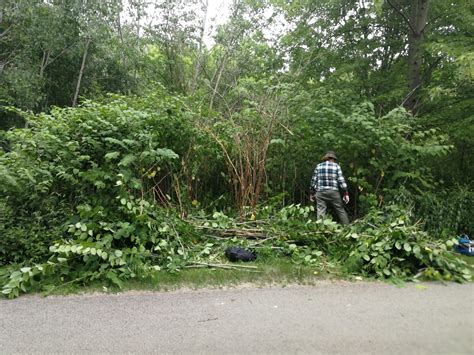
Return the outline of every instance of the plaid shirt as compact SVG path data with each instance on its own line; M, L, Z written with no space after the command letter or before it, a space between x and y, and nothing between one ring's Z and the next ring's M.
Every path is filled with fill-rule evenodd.
M330 190L339 190L339 187L345 194L347 191L347 185L344 178L342 171L339 165L334 162L326 161L317 165L314 171L311 181L310 191L313 193L317 191Z

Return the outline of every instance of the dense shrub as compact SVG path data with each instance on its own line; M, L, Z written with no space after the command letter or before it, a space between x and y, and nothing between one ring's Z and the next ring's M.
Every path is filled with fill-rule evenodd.
M363 105L347 116L333 110L319 112L299 128L319 126L325 130L304 142L271 138L276 119L263 135L259 130L265 121L258 110L245 110L230 123L220 119L200 125L193 113L180 98L158 91L141 98L111 96L99 102L87 101L79 108L55 109L49 114L24 115L29 128L12 130L4 134L0 159L0 264L20 263L24 267L3 269L3 293L15 297L22 291L57 287L62 282L85 284L97 279L120 286L125 279L151 275L157 270L177 271L193 262L220 258L227 242L217 242L211 237L238 233L242 225L252 227L242 232L245 237L265 238L259 245L295 262L312 265L321 261L343 264L354 273L370 276L409 279L419 275L430 278L462 281L470 278L470 271L449 250L452 236L435 239L421 229L417 219L410 219L406 208L372 209L385 204L385 199L397 200L401 205L418 204L417 208L427 216L426 228L436 231L441 226L450 231L461 222L457 211L449 215L449 224L436 224L436 215L429 212L443 197L433 197L420 204L421 187L432 189L435 185L428 168L419 164L423 158L443 155L449 148L435 130L417 131L403 110L397 109L377 119L370 104ZM292 178L282 173L278 164L295 171L308 159L309 141L319 145L323 140L340 151L356 204L351 207L368 215L352 226L343 228L327 220L314 222L313 207L281 204L279 196L287 195L285 188ZM227 215L232 188L235 195L249 193L252 198L238 204L240 221ZM266 192L280 208L269 205L258 208L256 191L270 186ZM224 200L226 211L206 214ZM464 204L470 194L466 192L451 200ZM251 246L251 241L237 237L233 241ZM218 203L200 206L207 196ZM341 149L345 141L351 141L351 151ZM237 173L225 173L225 163ZM460 204L454 211L468 207ZM259 156L254 147L261 147ZM266 166L267 149L270 157Z
M279 133L284 140L284 144L278 146L269 157L271 167L269 171L271 187L278 192L285 188L296 199L304 200L313 168L327 150L336 150L345 176L348 181L352 198L351 209L356 217L363 216L371 207L380 205L397 195L401 185L411 193L420 194L434 189L436 185L429 167L424 162L429 158L434 158L446 155L450 148L446 138L435 129L420 129L415 121L403 108L397 108L382 116L377 115L371 103L365 103L355 106L347 113L329 107L322 109L314 109L320 104L316 97L313 103L308 104L308 97L299 95L294 97L290 104L294 107L287 126L292 127L292 135L282 129Z
M265 207L249 214L250 220L243 222L217 211L208 217L202 212L183 220L170 209L159 208L139 199L123 197L119 202L114 220L97 221L96 212L88 208L81 208L82 221L68 225L69 240L61 240L50 247L51 258L44 264L31 264L18 269L10 268L0 276L0 282L3 286L2 292L10 297L34 290L51 290L66 283L87 284L95 280L121 287L124 280L140 277L153 277L158 270L178 271L185 267L202 266L222 262L225 248L231 245L239 245L254 250L265 260L272 258L286 258L297 264L301 264L320 269L321 265L340 269L354 275L402 280L424 279L466 281L472 278L472 269L451 251L456 240L438 241L420 229L420 224L411 220L409 211L393 205L382 211L373 209L365 218L350 226L343 227L328 219L316 221L311 217L315 210L308 206L292 205L276 210Z
M34 211L24 216L14 215L10 207L1 201L0 206L0 264L20 263L28 260L39 262L46 259L49 255L48 247L54 241L60 238L63 230L62 225L63 221L69 217L65 213L68 211L52 205L49 213L38 211Z
M471 279L472 271L465 262L460 259L451 249L457 242L457 238L444 239L434 238L422 230L419 221L413 221L410 211L395 205L390 205L384 210L374 209L362 219L353 224L350 231L346 236L346 240L351 241L350 253L346 254L344 261L351 271L355 273L383 278L392 278L404 280L421 277L425 279L462 281Z
M102 103L87 102L80 108L54 109L49 115L26 116L30 128L8 131L5 136L8 148L0 152L0 201L5 207L0 219L3 230L0 243L3 247L0 262L2 264L40 258L51 242L64 236L61 232L69 222L78 222L80 218L79 208L93 211L95 221L114 221L121 197L138 197L142 199L167 204L173 191L173 175L179 171L178 151L181 155L188 150L193 132L190 113L183 109L183 103L176 97L167 96L161 91L161 96L156 94L135 101L115 96Z
M427 231L431 234L440 238L446 238L447 236L465 233L472 236L474 232L474 205L472 202L474 199L474 191L467 186L455 186L450 189L444 189L431 193L426 193L417 199L415 204L418 217L423 220Z

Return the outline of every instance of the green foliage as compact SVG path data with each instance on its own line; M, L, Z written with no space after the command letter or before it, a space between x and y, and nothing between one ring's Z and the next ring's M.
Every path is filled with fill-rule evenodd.
M140 62L136 38L131 34L132 29L120 22L120 13L124 10L116 1L105 4L98 2L85 3L81 1L56 2L30 1L21 2L5 0L0 5L0 103L15 106L24 110L47 111L54 105L64 106L72 104L84 53L84 44L89 38L92 43L85 58L85 70L81 81L80 94L94 96L103 95L107 92L138 92L137 68ZM6 129L22 123L18 116L11 116L0 110L0 128ZM129 4L131 11L139 4Z
M464 265L450 253L450 242L457 232L473 232L472 215L474 151L472 48L469 33L472 26L472 5L466 0L454 2L431 1L419 53L421 84L416 89L415 116L400 108L407 103L409 30L401 13L409 13L413 2L396 2L397 7L383 1L236 1L231 7L229 20L216 28L215 45L209 45L205 37L207 2L193 8L178 0L159 3L152 22L144 0L133 1L124 8L120 2L57 2L4 0L0 6L0 265L10 265L3 276L4 292L10 296L67 283L86 284L98 279L120 286L125 279L151 275L158 269L175 272L194 263L221 262L224 248L232 243L252 248L270 260L274 256L290 259L292 263L334 270L339 264L359 275L408 279L418 277L461 281L469 278ZM344 228L329 220L314 221L314 207L305 206L310 176L324 151L336 150L349 187L352 202L348 207L356 223ZM77 90L82 105L68 109Z
M153 207L145 200L136 201L132 196L128 201L122 200L117 203L113 221L108 221L103 209L97 207L93 210L88 206L79 206L81 221L68 226L67 237L49 246L50 257L47 262L22 269L18 272L12 272L3 288L3 293L13 297L18 296L19 292L37 289L48 291L61 286L63 282L85 284L97 279L103 280L120 288L124 280L144 276L163 268L169 271L177 271L187 258L188 249L193 232L185 223L166 211Z
M474 194L472 190L465 186L459 186L449 189L441 190L431 193L426 193L414 201L419 218L424 222L425 228L431 235L444 239L451 235L469 233L474 230L474 222L472 218L474 214L474 207L472 203L474 198Z
M0 190L5 211L0 217L5 230L1 241L7 247L0 262L21 261L38 257L45 253L27 252L36 249L44 250L44 243L61 237L60 229L69 221L77 221L81 218L76 213L88 209L94 212L98 219L113 220L117 214L117 197L128 205L130 199L138 197L167 204L172 193L169 176L176 167L179 153L184 154L189 148L192 126L188 124L189 116L182 113L179 100L161 95L161 101L155 101L153 94L149 99L154 101L153 110L137 101L134 108L123 98L117 96L102 104L89 102L80 108L72 109L55 109L50 115L26 116L31 129L19 129L6 132L8 151L0 154ZM36 238L29 237L31 231ZM20 246L26 244L26 248Z
M457 239L440 240L433 239L425 232L421 230L419 225L411 223L405 210L391 206L388 216L379 210L374 211L353 225L350 232L344 237L351 242L351 249L348 260L352 272L361 273L367 276L375 276L379 278L392 278L397 279L418 278L422 277L426 279L464 282L463 281L472 279L472 271L467 264L454 254L451 250Z
M267 208L257 211L258 218L251 214L248 221L234 219L221 212L215 212L210 218L202 214L184 220L164 209L159 209L143 200L132 198L117 199L117 214L113 220L107 222L103 215L84 206L79 207L81 220L68 226L69 237L51 245L50 249L51 256L46 263L14 269L10 267L0 278L3 284L2 292L10 297L17 297L19 293L37 290L49 291L68 283L87 284L97 279L121 288L123 281L131 278L150 277L159 270L175 272L192 265L203 266L221 262L225 248L230 245L239 245L257 251L258 257L268 260L275 258L287 258L294 264L313 266L321 270L335 270L336 265L342 265L351 274L403 280L417 279L421 277L426 279L464 281L471 279L472 270L451 251L456 240L441 241L432 238L415 223L411 222L409 212L392 205L384 211L375 210L353 225L345 228L329 220L311 220L312 208L298 205L289 206L272 212Z
M63 220L69 217L66 209L56 206L49 205L50 212L33 211L27 216L21 216L14 214L11 208L3 201L0 204L0 265L5 265L13 263L21 263L28 260L36 262L40 262L44 260L49 256L48 247L52 241L56 240L62 235L63 229L61 226Z
M450 149L445 137L435 129L421 130L404 109L398 108L381 117L376 116L372 103L366 103L353 107L349 115L332 108L326 108L316 111L310 106L302 106L302 101L309 101L307 96L293 98L294 115L289 124L293 127L292 136L282 130L281 134L286 137L286 144L275 152L279 157L270 156L272 163L278 170L303 172L303 173L289 184L284 180L280 182L296 189L293 193L302 194L307 191L309 179L314 168L326 150L333 149L337 151L344 174L349 183L354 202L353 210L356 216L365 214L370 208L394 197L398 192L401 185L410 191L420 194L435 187L435 183L430 168L424 164L426 160L445 156Z

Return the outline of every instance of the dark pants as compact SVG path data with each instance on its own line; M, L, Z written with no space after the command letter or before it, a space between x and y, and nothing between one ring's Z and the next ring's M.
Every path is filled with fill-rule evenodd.
M341 223L341 224L345 225L349 224L349 219L344 207L339 191L333 190L325 190L316 192L317 211L317 215L318 219L322 218L326 213L328 205L334 209L337 216Z

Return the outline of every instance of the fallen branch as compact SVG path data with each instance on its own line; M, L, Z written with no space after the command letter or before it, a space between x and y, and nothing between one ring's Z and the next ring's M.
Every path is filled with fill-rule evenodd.
M254 247L258 245L266 242L270 240L273 240L279 238L279 236L273 236L275 237L270 237L259 241L254 244Z
M197 226L196 228L198 229L211 231L216 234L220 236L230 237L239 236L237 237L255 238L259 239L268 237L268 233L263 230L259 229L236 229L232 228L226 229L220 229L209 226Z
M207 267L212 268L233 269L243 269L247 271L249 271L259 269L255 266L242 265L224 264L215 264L200 262L195 262L191 264L184 267L189 268L200 268ZM250 269L252 270L247 270Z

